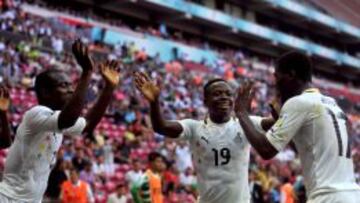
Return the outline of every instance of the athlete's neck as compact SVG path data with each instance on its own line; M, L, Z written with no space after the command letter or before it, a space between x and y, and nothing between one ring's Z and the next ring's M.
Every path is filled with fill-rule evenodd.
M298 87L293 89L292 91L284 92L281 98L283 104L289 99L293 97L301 94L307 89L311 87L311 84L309 83L304 83L303 85L299 85Z
M211 115L210 113L210 117L209 115L211 121L214 123L219 124L225 123L229 121L231 117L230 115L220 117L220 116Z

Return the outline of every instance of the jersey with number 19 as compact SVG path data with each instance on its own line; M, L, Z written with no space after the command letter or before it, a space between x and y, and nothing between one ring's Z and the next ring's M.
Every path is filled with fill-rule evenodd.
M278 150L283 149L291 139L293 140L298 151L303 167L304 179L309 198L312 199L319 195L344 191L359 191L360 187L356 183L355 179L353 162L351 156L351 151L350 140L348 136L346 124L347 121L346 116L333 98L323 95L316 89L308 89L301 94L290 99L284 104L281 110L280 117L273 127L267 132L266 136L272 145Z
M213 123L209 118L204 121L200 121L189 119L181 120L180 123L183 127L183 131L180 137L189 141L198 182L200 195L199 202L202 203L250 203L250 194L248 184L248 174L250 146L237 119L232 118L228 122L221 124ZM261 130L261 117L252 117L251 119L256 127Z

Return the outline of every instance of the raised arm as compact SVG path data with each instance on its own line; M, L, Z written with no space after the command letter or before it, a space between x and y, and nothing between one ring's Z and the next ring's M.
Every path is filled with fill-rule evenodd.
M85 98L86 94L94 67L93 62L88 52L88 47L83 44L80 40L76 40L72 46L72 50L75 57L78 63L82 67L82 72L81 76L74 93L72 97L65 106L62 110L59 116L58 121L58 125L59 129L65 129L70 127L74 125L81 113L85 103Z
M83 132L85 133L91 137L92 133L92 132L100 121L105 111L111 100L111 98L113 94L114 89L115 89L119 82L120 75L119 70L119 62L114 60L112 61L108 61L99 65L99 68L102 76L105 82L105 86L96 102L91 109L90 109L85 117L87 121L87 125L85 128Z
M257 131L255 127L251 121L248 112L248 108L252 98L252 83L247 83L238 89L238 94L236 100L235 107L235 111L236 115L239 120L240 124L241 125L248 140L252 146L264 159L270 159L277 154L278 151L272 145L267 139L265 135L258 131ZM262 124L263 128L265 127L263 122ZM269 124L268 123L266 127L269 128Z
M150 112L151 120L154 131L158 133L171 138L178 138L183 131L183 129L180 123L175 121L169 121L164 119L161 111L160 104L159 100L160 90L156 85L145 73L141 72L136 72L134 75L134 80L137 88L144 96L148 100L150 104Z
M10 98L9 93L7 88L3 86L1 86L0 89L0 120L1 124L0 139L0 149L8 148L11 144L12 143L10 130L9 126L9 122L7 116L8 108L9 110Z

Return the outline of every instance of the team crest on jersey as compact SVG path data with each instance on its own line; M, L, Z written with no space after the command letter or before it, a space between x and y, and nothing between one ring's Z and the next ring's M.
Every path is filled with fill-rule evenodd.
M241 135L241 133L239 132L237 132L237 136L235 136L234 141L234 142L238 143L242 143L243 141Z
M200 139L207 143L208 144L209 144L209 140L205 137L203 136L202 135Z

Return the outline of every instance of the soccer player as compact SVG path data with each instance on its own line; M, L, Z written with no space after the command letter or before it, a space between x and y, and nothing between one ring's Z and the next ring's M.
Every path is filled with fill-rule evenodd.
M203 120L186 119L178 121L170 121L163 118L160 108L159 99L160 90L150 79L145 73L136 72L134 76L135 84L140 91L150 103L151 119L154 130L158 133L171 138L177 138L184 139L189 141L198 182L200 195L198 202L203 203L246 203L250 202L250 195L248 183L248 173L250 150L250 146L237 119L232 117L234 101L234 92L230 85L223 79L214 79L209 81L204 87L204 102L208 110L209 116ZM260 130L265 129L269 129L273 123L273 119L263 119L259 117L252 117L251 121ZM250 103L244 106L249 107Z
M84 107L86 93L94 68L92 60L89 55L87 47L78 40L72 45L73 53L78 63L83 70L74 92L72 86L72 82L67 74L60 70L56 69L49 69L41 73L36 77L35 84L35 89L39 105L32 108L24 114L22 121L17 130L14 142L10 148L5 165L3 180L0 184L0 203L13 203L26 202L37 203L41 202L47 185L49 174L56 162L56 156L61 144L64 135L78 135L82 133L92 131L100 120L110 100L119 79L118 63L115 61L105 63L100 66L100 71L105 81L105 85L97 101L87 114L85 118L79 117Z
M257 130L251 121L246 108L241 105L251 99L251 84L240 88L235 109L237 115L244 130L246 136L251 144L264 159L271 159L292 140L294 143L299 154L303 167L303 171L304 179L308 196L308 202L313 203L356 203L360 202L360 187L356 184L355 179L353 162L351 156L351 147L346 125L347 121L346 116L333 98L324 95L317 89L311 88L312 72L312 64L310 59L306 55L295 52L289 52L279 58L276 64L275 75L276 87L281 99L283 105L280 112L280 116L272 128L265 134Z
M9 108L10 102L10 98L8 90L5 86L0 86L0 123L1 128L0 133L0 149L8 148L11 144L11 136L7 114Z

